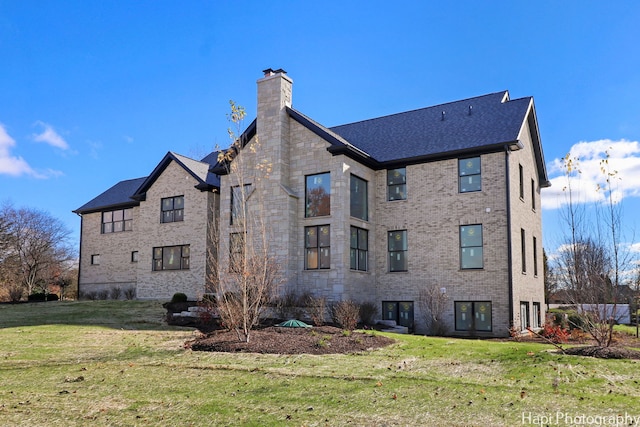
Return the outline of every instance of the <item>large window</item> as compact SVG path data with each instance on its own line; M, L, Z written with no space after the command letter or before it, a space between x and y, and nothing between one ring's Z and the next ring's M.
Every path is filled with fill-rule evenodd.
M387 170L387 193L389 201L402 200L407 200L406 181L406 168L397 168L393 169Z
M526 234L524 229L521 229L521 263L522 273L526 273L527 269L526 258Z
M231 233L229 243L229 272L239 273L244 270L245 244L245 233Z
M368 196L367 181L364 180L354 175L351 175L350 182L350 216L367 221L368 219Z
M353 270L368 271L368 230L363 229L352 226L350 230L350 268Z
M479 331L490 332L492 329L492 305L490 301L457 301L454 303L455 313L455 331Z
M407 238L407 230L399 230L395 231L390 231L388 234L389 272L402 272L408 270L407 253L408 249Z
M466 225L464 226L460 226L460 255L461 269L483 269L483 246L482 225Z
M459 159L459 193L479 191L481 190L481 164L480 157L475 157L471 158Z
M414 305L413 301L382 301L382 312L383 320L391 320L395 321L397 325L404 326L412 329L414 322Z
M128 208L126 209L122 209L104 212L102 214L102 223L101 232L105 234L110 233L126 231L132 231L133 227L133 208Z
M330 173L324 173L320 174L312 175L306 177L305 194L305 217L313 217L330 215Z
M247 207L246 202L251 189L251 184L246 184L242 186L235 186L231 187L231 191L230 198L231 196L230 205L231 210L230 221L231 225L240 225L244 223L247 215Z
M166 223L183 221L184 217L184 196L174 196L176 197L163 198L161 201L161 209L162 213L161 220L162 223Z
M153 271L172 270L182 270L189 269L190 263L190 245L180 245L178 246L155 247L153 250Z
M316 269L330 269L330 225L322 225L320 226L315 226L305 227L305 250L306 254L305 259L305 269L311 270Z

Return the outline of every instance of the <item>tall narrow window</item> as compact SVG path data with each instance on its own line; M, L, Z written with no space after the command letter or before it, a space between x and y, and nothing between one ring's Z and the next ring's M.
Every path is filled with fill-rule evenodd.
M521 302L520 305L521 330L526 330L531 326L530 321L530 307L529 302Z
M367 221L368 219L368 188L367 190L368 182L354 175L351 175L350 180L350 216Z
M531 200L532 208L535 212L536 208L536 189L535 180L533 179L531 179Z
M387 170L387 192L389 201L402 200L407 200L406 183L406 168L397 168L393 169Z
M184 196L174 196L176 197L163 198L161 201L161 209L162 213L161 220L162 223L166 223L183 221L184 217Z
M526 273L526 234L524 229L521 229L521 247L522 273Z
M320 174L306 176L305 195L305 217L313 217L330 215L330 173L324 173Z
M139 252L137 251L132 251L131 254L131 262L138 262L139 256Z
M519 164L519 195L520 199L524 201L524 175L523 166Z
M305 249L306 253L305 260L305 269L309 270L318 269L330 269L330 225L323 225L321 226L317 226L305 227Z
M242 186L235 186L231 187L230 202L230 207L231 211L230 220L231 225L240 225L244 223L247 215L247 206L246 202L251 190L251 184L246 184Z
M481 190L481 164L480 157L475 157L471 158L459 159L458 163L459 169L459 193L479 191Z
M489 301L457 301L454 303L455 319L455 331L481 331L490 332L492 329L492 303Z
M390 231L388 234L389 272L399 272L408 271L407 250L408 252L407 234L407 230L400 230L396 231Z
M532 327L535 328L539 328L540 326L541 312L541 306L540 302L533 302L533 307L532 316L533 314Z
M239 273L243 271L245 244L245 233L231 233L229 243L229 271L235 273Z
M538 271L537 252L537 240L535 236L533 238L533 262L534 276L536 276L538 275Z
M351 237L350 240L350 268L353 270L367 271L368 269L367 265L368 261L368 230L363 229L352 226L350 230Z
M460 255L461 269L483 269L483 244L482 225L466 225L464 226L460 226Z
M182 270L189 269L190 265L190 245L181 245L178 246L155 247L153 250L153 271L172 270Z

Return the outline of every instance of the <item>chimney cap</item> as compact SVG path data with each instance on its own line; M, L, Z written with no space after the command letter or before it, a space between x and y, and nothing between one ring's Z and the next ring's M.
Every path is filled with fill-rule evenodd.
M267 77L276 74L281 74L279 73L286 74L286 72L284 69L280 68L276 70L271 69L273 68L269 68L264 70L263 71L265 77Z

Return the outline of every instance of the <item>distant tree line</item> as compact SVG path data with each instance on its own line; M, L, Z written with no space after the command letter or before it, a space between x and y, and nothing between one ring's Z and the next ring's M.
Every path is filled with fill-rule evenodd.
M0 300L16 302L35 294L55 294L62 298L75 283L77 273L76 252L69 240L71 233L60 220L41 210L27 207L16 208L11 203L5 202L0 209Z

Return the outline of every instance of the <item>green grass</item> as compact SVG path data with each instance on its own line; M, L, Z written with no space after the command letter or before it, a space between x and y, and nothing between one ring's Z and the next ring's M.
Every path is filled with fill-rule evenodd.
M87 301L8 305L0 305L0 425L50 426L223 425L319 425L387 425L506 426L523 425L522 416L567 414L574 415L640 415L640 364L636 361L590 359L556 354L553 347L541 344L392 335L399 343L386 348L362 354L318 356L306 355L260 355L190 352L182 344L195 336L192 329L165 326L162 321L163 309L158 302Z

